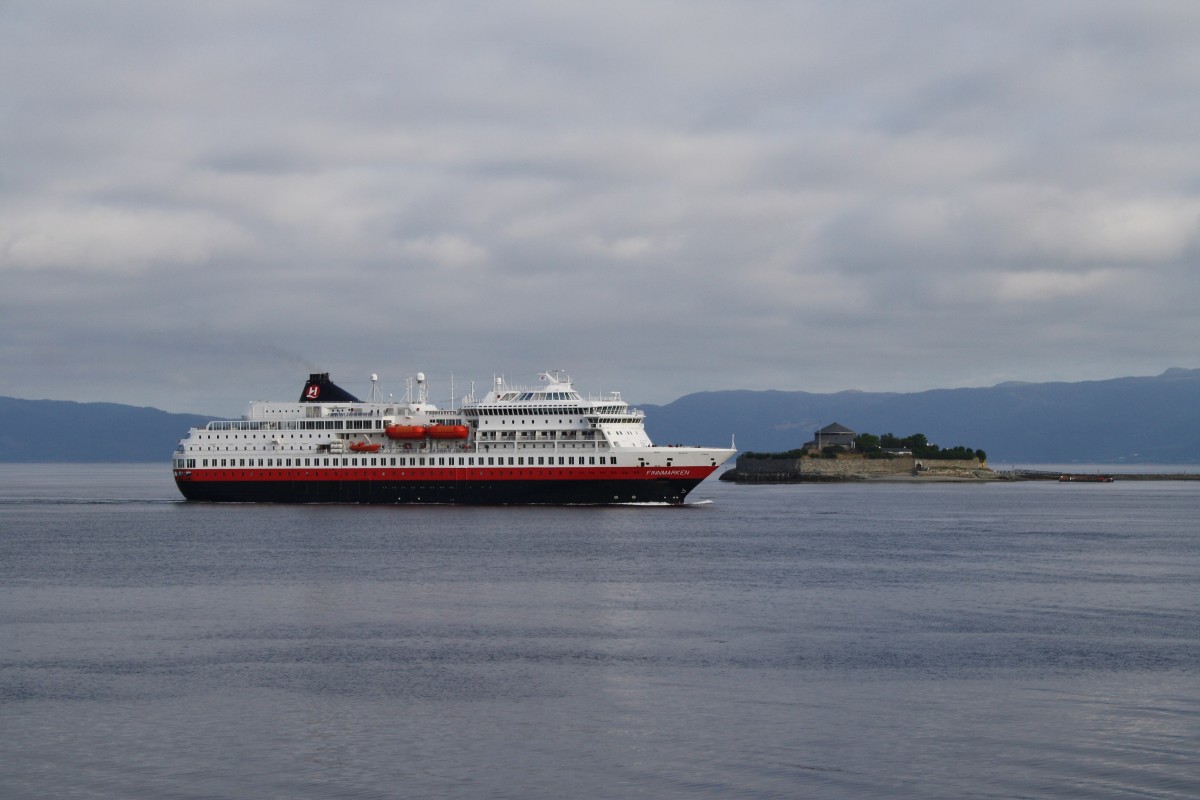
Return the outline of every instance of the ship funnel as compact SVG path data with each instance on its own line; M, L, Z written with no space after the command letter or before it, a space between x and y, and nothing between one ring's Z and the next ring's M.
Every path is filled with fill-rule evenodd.
M309 402L347 402L360 403L360 400L331 381L328 373L311 373L298 402L304 403Z

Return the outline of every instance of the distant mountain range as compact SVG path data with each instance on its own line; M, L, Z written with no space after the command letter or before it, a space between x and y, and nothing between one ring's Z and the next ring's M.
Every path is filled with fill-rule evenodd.
M174 414L151 408L108 403L82 403L66 401L28 400L0 397L0 462L73 462L82 463L105 462L169 462L174 448L190 427L203 425L214 418L190 414Z
M1159 376L1072 383L1007 383L988 388L936 390L914 393L872 393L852 391L827 394L739 390L690 394L664 406L640 405L647 413L647 429L656 444L692 443L725 446L733 436L740 451L784 451L802 446L820 428L836 421L858 432L908 434L921 433L942 447L964 446L985 449L993 466L1009 463L1200 463L1200 369L1171 369ZM186 430L215 418L114 404L0 398L0 462L166 462Z
M734 434L739 451L777 452L796 448L813 438L814 431L836 421L860 433L923 434L942 447L964 446L987 451L989 463L1200 463L1200 369L1171 369L1157 376L1070 383L1006 383L988 388L934 390L915 393L872 393L851 391L828 394L773 391L727 391L690 394L662 407L646 406L648 431L655 443L698 443L724 446Z

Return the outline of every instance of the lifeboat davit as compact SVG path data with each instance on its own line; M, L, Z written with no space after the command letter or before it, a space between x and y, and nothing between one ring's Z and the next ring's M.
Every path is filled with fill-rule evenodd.
M426 434L426 427L419 425L390 425L385 428L385 435L390 439L394 440L417 439L423 438Z
M430 426L427 430L428 436L433 439L464 439L468 438L469 432L467 426L459 425L436 425Z
M378 452L382 446L378 443L371 443L365 440L356 442L349 445L348 449L354 452L364 452L371 453Z

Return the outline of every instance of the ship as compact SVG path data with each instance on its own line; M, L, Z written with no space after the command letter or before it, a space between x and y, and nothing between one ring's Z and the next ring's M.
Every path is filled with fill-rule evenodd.
M540 373L535 385L512 385L499 376L481 399L472 393L442 409L432 402L423 372L408 380L402 400L382 399L376 375L372 375L371 400L362 401L332 381L328 373L311 373L297 402L254 401L242 419L215 420L189 431L176 448L172 462L175 483L185 500L209 502L531 505L684 504L689 493L737 451L730 448L653 444L644 429L644 412L629 405L617 391L585 398L562 371Z

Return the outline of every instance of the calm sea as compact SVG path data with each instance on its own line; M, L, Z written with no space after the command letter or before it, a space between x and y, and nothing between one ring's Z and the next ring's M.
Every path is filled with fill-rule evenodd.
M0 467L0 798L34 798L1194 798L1200 795L1200 482L745 486L706 482L686 508L507 508L197 505L180 502L165 466L6 466Z

